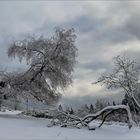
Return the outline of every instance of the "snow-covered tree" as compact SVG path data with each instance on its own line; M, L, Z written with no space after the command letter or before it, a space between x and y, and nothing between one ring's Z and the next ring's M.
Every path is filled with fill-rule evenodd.
M137 97L140 93L139 88L140 90L140 86L139 79L140 73L139 68L135 61L129 59L125 57L117 56L114 62L115 66L111 74L105 74L100 77L96 83L101 83L106 85L108 89L121 89L124 93L125 100L123 100L123 104L128 104L131 110L133 109L136 114L136 111L140 110L140 105Z
M49 39L42 36L39 37L31 36L25 39L17 41L14 41L10 46L8 50L8 55L11 59L12 58L18 57L21 63L22 60L26 60L28 67L26 71L21 73L11 74L7 81L11 88L14 89L18 89L21 91L25 91L25 90L31 95L37 99L41 101L47 100L46 101L51 103L52 101L57 100L60 96L58 89L65 89L72 81L72 73L76 62L77 50L75 43L76 36L73 29L66 30L62 29L56 29L55 32L54 36L50 37Z

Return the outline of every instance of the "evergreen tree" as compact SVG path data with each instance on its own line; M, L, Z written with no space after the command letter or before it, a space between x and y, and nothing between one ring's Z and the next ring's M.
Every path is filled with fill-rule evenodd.
M72 107L71 106L70 113L70 114L74 114L74 111Z
M117 105L116 104L114 100L113 102L113 106Z
M58 107L59 112L60 111L64 111L63 110L61 103Z
M93 113L94 111L94 107L91 103L90 108L90 113Z

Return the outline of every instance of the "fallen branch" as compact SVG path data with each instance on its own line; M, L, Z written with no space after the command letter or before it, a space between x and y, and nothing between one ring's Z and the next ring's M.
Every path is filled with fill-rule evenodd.
M82 121L86 121L87 119L91 118L91 120L87 122L90 123L91 122L100 116L107 112L109 112L109 114L107 116L113 113L113 112L121 109L126 110L128 117L128 125L130 129L134 123L133 119L132 121L132 117L128 104L127 106L125 105L118 105L114 106L108 106L98 112L94 114L90 114L86 116L82 119ZM106 119L105 117L104 119Z
M98 127L100 128L103 124L108 116L114 112L116 110L113 110L111 111L104 116L102 121L100 125Z
M54 118L59 120L59 125L60 123L61 127L74 126L72 127L80 128L80 126L89 127L89 123L90 123L94 120L98 118L99 116L103 116L104 115L103 119L101 123L97 128L100 128L104 123L105 122L107 117L113 113L113 112L118 111L121 109L121 110L125 110L127 112L128 120L128 127L131 128L133 126L134 122L132 119L132 116L128 105L118 105L114 106L108 106L94 114L90 114L85 116L86 117L80 118L77 116L67 113L63 111L59 111L59 113L55 116L56 117ZM93 129L91 130L93 130L97 129L95 128Z

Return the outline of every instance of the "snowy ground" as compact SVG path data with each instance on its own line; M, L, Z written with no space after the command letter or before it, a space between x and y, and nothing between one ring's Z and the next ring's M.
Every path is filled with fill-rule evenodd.
M11 111L6 109L5 110L1 112L0 110L0 115L16 115L21 113L23 111L20 111L16 110L18 111L11 110Z
M48 120L43 119L27 118L21 118L20 116L10 117L13 115L9 114L11 115L6 114L8 115L0 115L0 140L47 140L47 139L54 140L71 140L75 139L82 140L87 140L91 139L94 140L100 139L107 140L111 139L116 140L120 140L125 139L123 140L134 139L140 140L140 129L138 128L132 128L130 131L127 126L113 125L103 125L103 127L94 131L90 131L86 129L66 128L60 128L59 126L55 127L48 128L46 125L48 124ZM97 121L95 124L96 125Z

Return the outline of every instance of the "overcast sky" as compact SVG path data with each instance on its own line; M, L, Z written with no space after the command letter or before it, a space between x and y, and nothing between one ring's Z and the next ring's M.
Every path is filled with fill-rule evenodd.
M71 105L75 105L85 103L89 103L93 102L98 98L103 98L111 100L117 100L123 96L117 92L113 91L108 91L103 87L99 85L92 85L91 83L97 80L100 74L111 71L113 65L112 60L114 57L121 54L126 55L134 59L140 60L140 2L129 2L106 2L86 1L88 2L80 1L75 2L73 1L52 1L54 2L46 1L32 1L28 2L20 1L21 2L15 1L5 1L7 2L1 1L0 4L0 67L6 67L10 70L14 70L26 68L24 63L20 64L17 60L12 61L7 58L6 52L9 44L12 40L22 38L27 34L33 34L42 35L49 37L53 32L55 27L70 28L75 28L77 36L76 45L78 49L78 63L75 69L73 76L74 81L73 85L68 88L63 94L63 102Z

